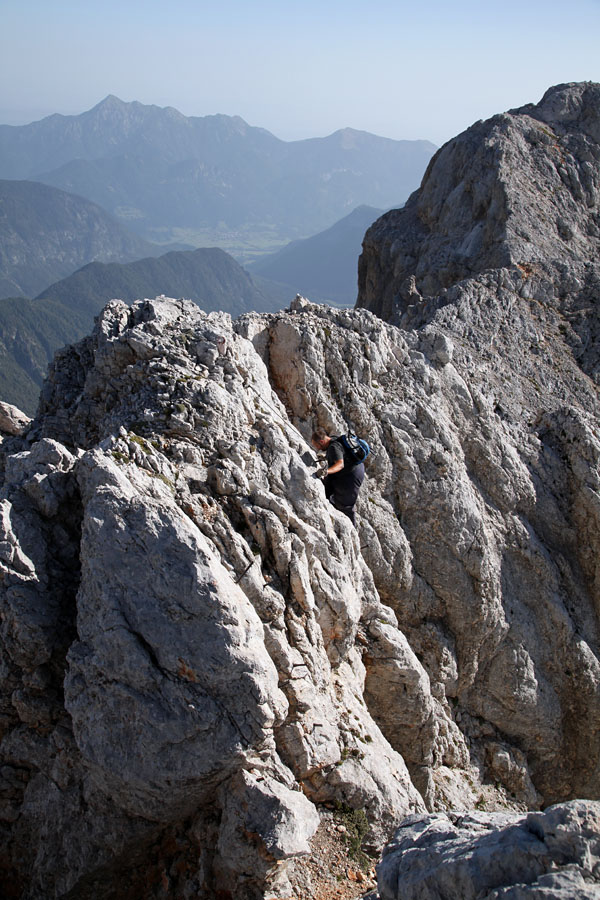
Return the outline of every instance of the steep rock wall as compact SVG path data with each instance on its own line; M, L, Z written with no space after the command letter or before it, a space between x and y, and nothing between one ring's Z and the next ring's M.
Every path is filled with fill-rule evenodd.
M600 448L595 425L596 391L565 344L553 346L552 361L532 352L524 336L540 326L538 304L521 296L527 277L505 271L482 280L440 311L447 323L405 333L365 311L336 311L297 299L289 312L230 319L172 299L108 304L91 337L57 356L44 390L39 414L25 438L6 438L3 449L2 631L4 678L2 709L3 884L18 897L201 896L284 897L296 883L295 860L308 852L322 809L334 805L367 812L371 847L379 846L405 814L438 808L528 806L598 793L597 497ZM375 447L359 502L358 531L326 502L306 438L317 424L339 432L350 421ZM494 357L474 370L472 357L504 310L512 327L498 330L503 352L516 360L509 376ZM560 382L552 402L540 402L539 385L552 378Z
M271 389L264 364L251 343L233 332L228 315L204 315L192 303L160 299L128 308L118 301L108 305L92 337L58 356L45 388L40 413L26 439L4 447L2 639L5 676L2 713L4 884L15 896L159 896L164 882L176 896L286 896L289 862L306 853L319 821L316 806L326 804L367 811L373 847L381 843L400 816L425 807L402 759L374 722L365 699L365 653L370 649L399 699L409 689L417 725L432 712L429 681L388 607L382 605L350 521L332 510L303 458L310 450Z
M550 273L557 295L578 293L592 282L597 293L598 282L597 259L600 246L600 84L587 83L556 86L548 90L538 105L531 104L478 123L444 145L432 159L420 187L403 208L383 215L366 233L359 265L359 294L357 305L374 311L388 321L399 321L408 310L413 317L427 298L437 297L453 284L491 269L517 265L532 273Z
M440 386L434 385L421 420L439 447L418 470L405 463L428 458L415 452L414 416L396 455L396 485L412 467L417 504L408 490L396 497L416 570L433 590L432 616L421 603L407 608L416 632L399 616L413 649L420 647L442 663L444 642L454 661L445 693L458 698L457 722L482 750L490 774L507 784L526 786L528 776L542 804L576 797L598 798L598 597L597 545L600 430L598 426L598 306L600 302L600 84L583 83L551 87L541 101L476 124L440 149L405 208L382 216L366 234L359 266L358 305L399 326L404 339L438 368L445 402L440 406ZM565 805L547 818L573 844L573 854L558 852L566 871L556 872L555 846L542 846L544 822L526 823L522 853L533 832L536 844L520 878L517 860L504 872L491 835L482 839L490 866L478 854L478 840L467 848L433 818L398 837L408 854L395 873L383 861L378 878L381 896L471 896L483 890L491 896L596 896L598 874L588 848L578 857L575 819L589 816L588 834L593 832L597 808ZM519 830L512 824L499 841L504 847ZM448 862L433 876L434 858ZM447 379L452 369L459 376L452 389ZM455 492L458 475L462 503ZM466 856L476 863L469 873Z
M424 741L413 727L405 729L378 673L366 685L379 724L410 765L428 764L429 791L435 791L431 779L443 784L443 764L456 765L455 742L435 744L435 728L443 735L446 718L458 724L487 772L528 804L597 795L598 637L597 575L599 442L597 390L574 360L569 346L551 332L552 314L540 316L539 304L526 300L528 279L504 270L460 291L458 304L444 307L439 320L418 332L403 332L371 319L356 319L356 313L334 313L318 308L270 320L266 349L273 378L295 422L311 419L335 431L348 421L374 442L375 453L359 506L361 548L382 599L396 611L402 629L429 675L433 695L446 711ZM492 327L498 333L495 353L480 352ZM529 334L543 334L543 347L531 352Z

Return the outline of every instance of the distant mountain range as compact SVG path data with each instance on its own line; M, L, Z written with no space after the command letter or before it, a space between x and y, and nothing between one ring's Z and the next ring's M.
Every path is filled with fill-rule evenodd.
M36 299L8 298L0 301L0 398L19 407L30 414L35 412L40 388L49 362L58 348L78 340L91 330L94 317L110 299L117 298L128 301L160 294L191 299L206 311L223 310L236 316L249 311L272 311L287 305L291 298L287 290L260 278L253 279L233 258L218 248L168 253L159 258L149 258L126 264L92 263L43 291Z
M253 276L260 275L273 281L289 285L289 292L292 296L297 292L316 302L325 302L337 305L353 306L356 300L358 287L357 280L358 259L365 232L384 211L373 207L360 206L330 228L309 238L294 241L275 253L264 256L247 266Z
M205 310L222 309L236 316L248 310L268 311L286 306L297 291L317 300L353 305L356 294L357 261L364 232L383 208L401 204L417 186L435 147L427 141L395 141L346 128L326 137L287 143L237 117L219 116L188 118L173 109L129 103L110 97L79 117L54 115L26 126L0 126L0 233L0 298L0 361L0 398L33 413L46 367L57 348L77 340L91 329L93 316L114 296L128 301L161 293L193 299ZM215 248L165 253L165 242L175 238L180 246L216 244L235 250L239 258L250 260L295 238L289 246L254 267L252 277L224 252ZM147 237L157 237L161 245L149 243Z
M93 260L123 262L166 252L165 248L151 244L125 229L119 222L97 205L87 200L43 184L27 181L1 180L0 185L0 297L22 295L33 296L52 283L70 274L76 269Z
M111 96L78 117L55 115L25 126L0 126L0 178L33 179L85 197L97 203L145 237L166 240L180 239L196 245L215 243L248 256L294 238L309 236L330 226L362 203L383 208L402 204L419 183L435 147L429 141L397 141L346 128L327 137L285 143L264 129L250 126L240 118L224 116L186 117L174 109L123 102Z

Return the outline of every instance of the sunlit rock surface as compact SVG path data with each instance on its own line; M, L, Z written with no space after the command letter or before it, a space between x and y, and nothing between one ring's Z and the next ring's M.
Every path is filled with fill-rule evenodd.
M597 219L598 136L594 116L597 85L554 88L539 105L482 123L441 150L406 211L381 219L365 237L361 310L333 310L297 297L287 312L231 317L168 298L107 305L91 337L57 354L43 391L38 415L25 434L4 437L0 503L1 779L2 886L7 896L26 898L271 898L321 896L296 877L324 809L365 810L370 848L379 848L401 823L442 822L452 842L458 814L511 813L599 795L600 442L596 377L598 284L594 224ZM553 159L555 137L564 157L591 162L590 187L566 213L580 223L570 252L535 212L523 212L522 257L511 200L497 240L479 243L463 267L455 259L456 234L478 223L465 186L453 162L466 140L474 163L489 151L480 190L506 197L505 172ZM316 426L338 434L351 426L373 446L357 508L357 529L325 500L309 439ZM419 211L429 192L441 197L428 224ZM524 119L543 136L522 145ZM495 227L493 209L482 201L482 220ZM575 826L570 812L560 829Z

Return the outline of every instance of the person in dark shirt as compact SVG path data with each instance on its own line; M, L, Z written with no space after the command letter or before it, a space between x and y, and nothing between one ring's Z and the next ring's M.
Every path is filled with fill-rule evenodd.
M317 429L312 436L312 446L321 452L325 451L327 465L319 475L324 479L325 494L334 507L348 516L356 528L356 523L354 509L365 474L364 463L355 465L345 452L341 436L333 437L322 429Z

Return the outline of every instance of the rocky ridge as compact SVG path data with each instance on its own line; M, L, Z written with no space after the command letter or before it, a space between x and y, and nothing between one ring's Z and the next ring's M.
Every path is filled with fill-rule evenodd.
M333 814L365 817L364 849L375 851L403 819L404 825L379 867L379 889L384 899L400 896L419 868L429 874L412 897L446 897L447 872L431 863L438 853L460 875L449 897L474 895L566 897L575 883L597 893L599 714L598 577L600 442L594 360L593 277L580 281L582 261L491 265L410 304L386 292L391 247L403 239L390 216L369 231L364 246L374 295L393 296L396 327L367 309L335 310L297 298L287 312L231 317L168 298L107 305L90 338L56 355L33 424L2 443L1 621L3 691L0 712L2 883L7 896L23 897L333 898L337 887L317 872L315 849ZM338 432L349 423L375 447L358 505L358 529L326 503L307 439L315 426ZM494 864L496 846L537 857L510 872ZM572 852L548 835L562 831L583 836ZM464 865L472 857L489 864L490 878ZM542 817L524 820L524 812L559 803ZM414 854L395 854L408 834ZM580 97L586 85L559 94Z
M425 673L398 628L394 613L381 603L352 526L330 508L303 457L309 448L271 389L265 365L250 341L234 332L226 314L203 314L191 302L160 299L152 302L108 304L92 337L58 355L43 393L40 412L21 449L16 444L6 450L4 517L2 634L6 692L3 706L4 820L13 824L5 845L28 862L6 877L11 885L28 881L24 896L97 896L117 890L107 871L131 861L132 848L155 847L168 830L183 847L176 859L195 852L195 874L188 884L166 876L172 891L240 891L239 896L285 895L285 861L305 852L319 821L315 804L338 803L368 811L374 844L381 841L398 816L425 807L402 758L378 729L363 699L363 648L378 647L372 668L408 694L420 724L432 729L437 712ZM266 328L264 317L249 315L238 328ZM458 731L447 724L448 739L462 745ZM128 873L125 890L141 875L141 868ZM226 336L227 352L220 356L217 337ZM197 857L199 844L206 853L205 872Z
M455 284L490 270L519 267L530 281L530 295L547 301L554 300L570 311L575 332L580 324L589 329L595 316L586 315L598 289L597 257L600 246L600 85L592 83L559 85L548 90L539 104L531 104L477 123L442 147L431 160L421 185L402 208L383 215L367 232L359 265L359 307L371 308L385 319L409 328L423 323L425 317L453 297L445 295Z
M469 386L480 385L493 419L475 436L466 422L460 440L476 493L485 502L486 519L499 525L489 564L486 564L484 583L496 567L496 587L484 586L478 570L475 593L497 598L506 629L491 655L483 643L471 656L483 663L470 692L470 717L474 713L484 731L491 721L525 753L533 782L543 804L575 796L597 798L596 748L586 740L597 729L597 571L594 525L598 471L598 302L600 297L600 84L569 84L549 88L539 104L527 106L479 123L445 145L432 161L419 189L403 208L382 216L366 234L359 263L359 306L420 336L424 355L445 367L451 361ZM488 896L596 896L598 876L587 869L586 882L533 886L534 876L522 890L500 881ZM447 832L424 865L434 868L437 851L460 856L460 841ZM417 896L446 896L443 873L439 870ZM416 555L419 571L444 571L431 552ZM591 730L580 740L579 717L588 715ZM497 770L504 754L488 749L488 760ZM444 586L438 575L432 586L439 597ZM433 523L431 514L422 515L423 532ZM583 475L580 453L592 467ZM485 854L472 853L485 870ZM403 881L397 896L409 896ZM590 454L579 440L596 448Z
M26 437L5 441L2 639L6 690L3 710L6 846L27 862L28 875L13 862L12 884L26 884L22 896L126 896L126 890L187 895L286 896L286 868L308 850L322 804L366 811L375 848L400 818L427 807L530 806L596 790L594 611L590 603L572 611L569 591L581 575L553 562L523 514L510 512L510 503L532 504L548 464L547 445L530 426L501 424L483 386L466 385L461 351L426 334L403 333L365 311L336 311L298 299L290 312L240 317L203 313L189 301L158 300L108 304L90 338L58 354L43 392L40 411ZM376 447L359 507L359 532L325 502L306 439L315 423L338 431L349 419ZM584 497L599 453L583 408L570 418L554 411L571 451L573 491ZM516 588L552 584L543 615L532 621L529 596ZM147 884L148 858L159 859L160 883ZM501 571L502 553L512 562L510 598ZM474 469L485 433L489 469ZM578 527L594 534L594 504ZM553 480L544 499L547 508L559 502ZM567 536L578 524L558 522Z

